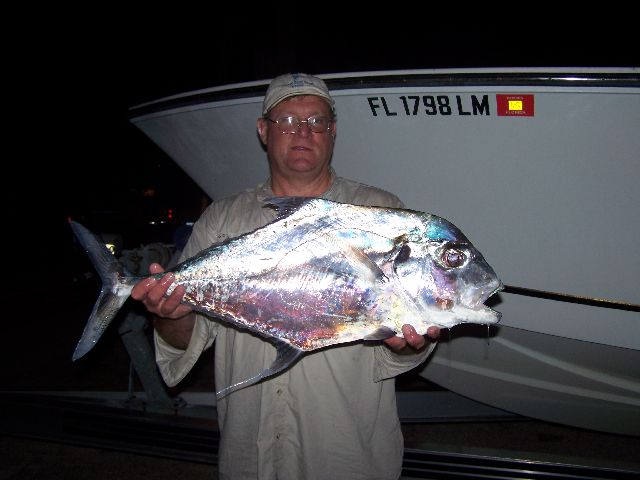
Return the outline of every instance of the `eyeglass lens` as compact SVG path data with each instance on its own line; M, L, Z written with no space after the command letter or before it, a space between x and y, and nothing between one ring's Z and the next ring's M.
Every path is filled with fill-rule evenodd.
M278 125L283 133L290 133L292 134L297 132L301 124L306 123L312 132L317 133L321 133L326 132L329 128L331 120L327 117L321 116L312 116L305 120L301 120L294 116L286 116L277 119L275 121Z

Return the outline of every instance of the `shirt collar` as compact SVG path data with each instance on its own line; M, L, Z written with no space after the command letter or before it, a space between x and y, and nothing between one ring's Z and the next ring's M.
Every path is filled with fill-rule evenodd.
M269 176L264 183L257 185L257 199L261 202L267 199L275 196L272 190L271 185L271 177ZM336 185L337 174L331 165L329 168L331 179L329 188L319 197L327 199L331 199L335 193Z

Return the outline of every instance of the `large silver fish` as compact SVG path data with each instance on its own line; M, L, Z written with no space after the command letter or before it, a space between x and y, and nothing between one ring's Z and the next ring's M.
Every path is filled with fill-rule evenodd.
M401 333L402 324L412 324L418 333L425 334L430 325L446 328L463 322L491 324L499 321L501 315L483 304L487 299L502 288L502 283L482 256L456 226L441 217L412 210L350 205L316 198L283 197L270 199L264 204L279 212L274 221L254 231L213 246L173 268L175 279L168 294L179 284L187 290L183 301L198 311L261 335L277 346L277 358L269 368L253 377L216 392L219 398L286 369L305 353L331 345L362 340L382 340ZM118 260L88 230L72 221L71 227L91 258L102 279L102 289L73 356L74 361L87 353L95 344L128 297L133 286L144 277L127 276Z

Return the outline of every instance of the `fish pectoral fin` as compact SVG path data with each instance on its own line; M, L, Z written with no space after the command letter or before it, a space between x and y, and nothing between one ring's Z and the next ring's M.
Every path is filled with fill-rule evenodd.
M362 338L365 340L384 340L392 337L396 335L396 332L390 328L385 326L381 326L373 332Z
M371 278L376 281L383 281L387 280L387 277L381 268L362 251L359 249L350 245L340 242L336 242L337 245L342 246L340 250L346 258L350 268L356 273L356 276L363 278Z
M386 283L395 275L395 269L397 264L405 261L409 258L411 252L406 235L402 235L393 239L392 247L385 257L385 261L381 267L359 249L350 245L336 242L339 245L343 245L341 250L353 270L357 272L359 276L364 277L368 275L377 282Z
M276 358L270 367L264 370L258 374L242 381L226 387L215 393L218 401L233 392L257 383L266 378L274 375L285 370L296 362L296 361L306 352L284 341L279 340L275 342L277 353Z

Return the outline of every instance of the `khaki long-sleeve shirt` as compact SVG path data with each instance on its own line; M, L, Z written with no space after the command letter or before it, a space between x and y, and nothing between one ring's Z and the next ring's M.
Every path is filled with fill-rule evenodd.
M417 366L432 352L433 345L414 355L397 355L385 346L357 343L336 346L306 354L286 372L233 393L219 401L217 405L221 438L218 455L220 479L310 480L315 479L396 479L400 476L403 452L403 439L397 412L394 377ZM175 385L188 373L204 350L215 344L215 379L216 391L253 376L271 365L277 355L274 346L265 340L199 314L187 350L176 349L155 334L157 362L167 385ZM268 181L261 185L213 203L195 224L181 260L192 256L215 243L248 232L274 220L274 211L262 207L264 199L273 196ZM353 204L404 207L396 195L334 175L332 185L323 197L331 200Z

